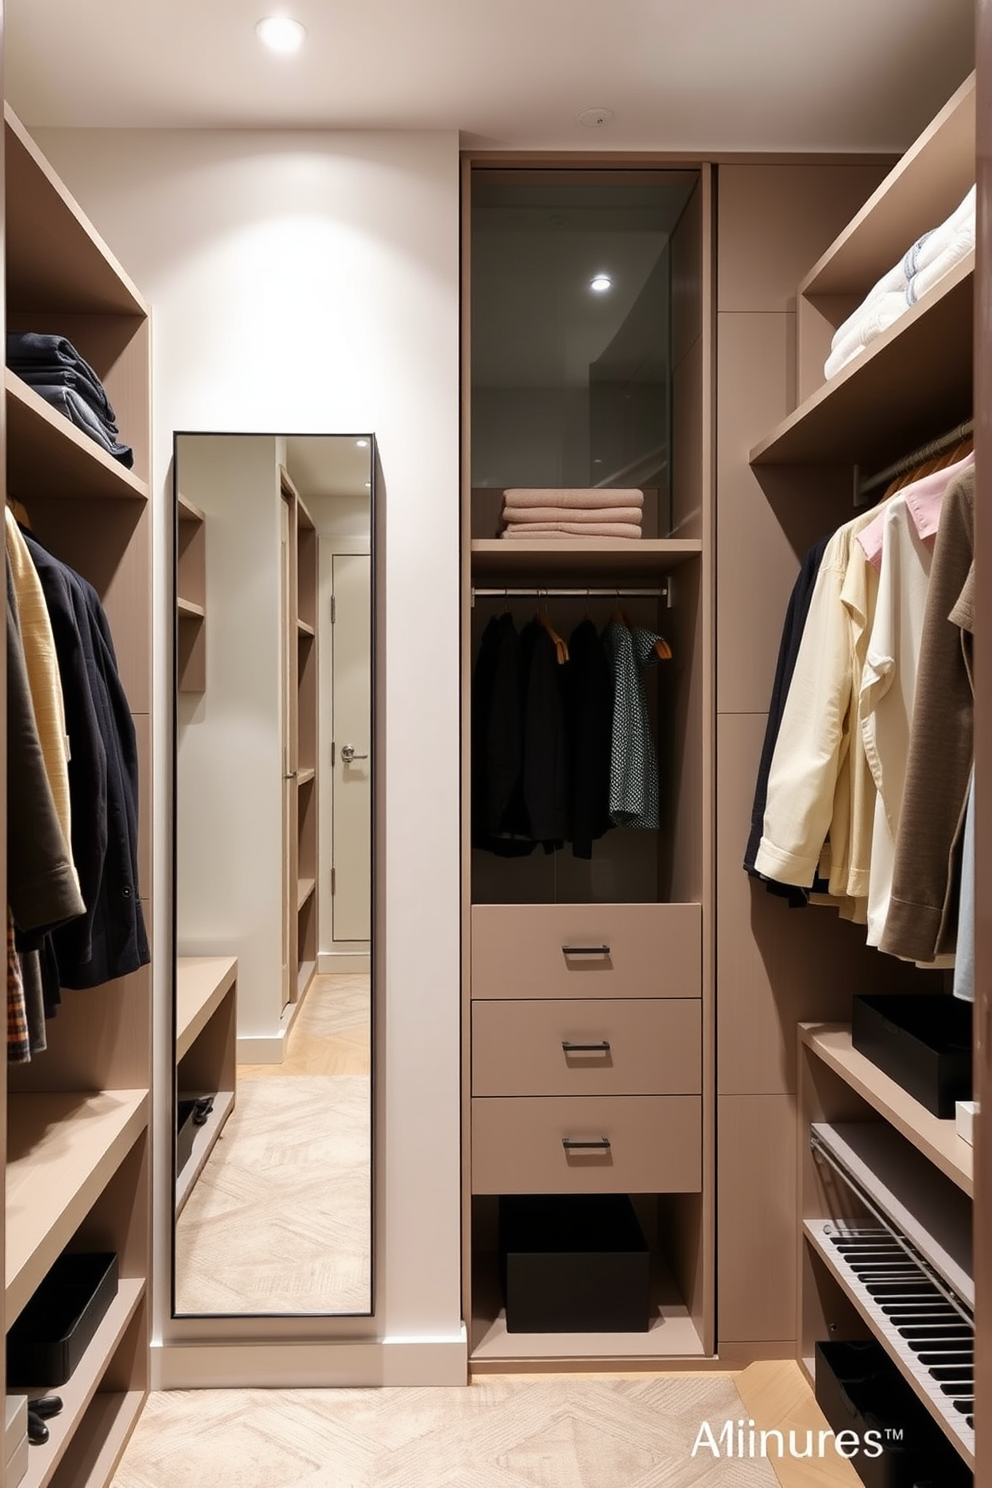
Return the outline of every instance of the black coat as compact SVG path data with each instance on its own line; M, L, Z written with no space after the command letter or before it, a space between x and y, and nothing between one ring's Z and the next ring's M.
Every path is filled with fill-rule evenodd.
M52 624L60 671L70 744L69 774L73 853L86 906L85 915L56 931L53 940L62 986L73 988L93 987L136 970L150 960L137 882L138 766L135 729L120 680L111 633L97 592L86 580L51 555L29 534L24 534L43 589Z

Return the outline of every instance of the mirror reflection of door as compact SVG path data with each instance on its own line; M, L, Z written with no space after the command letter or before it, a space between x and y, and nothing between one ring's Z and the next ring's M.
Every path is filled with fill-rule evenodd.
M372 809L375 779L372 704L372 436L179 435L175 440L176 526L176 1210L173 1307L175 1314L370 1314L371 1310Z
M369 723L371 717L370 594L370 561L367 555L334 554L333 558L332 701L334 734L332 828L332 924L335 943L368 942L370 934L371 890L371 785Z

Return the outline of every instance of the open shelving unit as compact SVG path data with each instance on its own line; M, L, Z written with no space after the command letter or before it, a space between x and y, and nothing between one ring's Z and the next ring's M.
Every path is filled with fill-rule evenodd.
M298 879L296 944L297 948L297 999L303 998L316 969L318 924L317 907L318 793L316 774L318 724L318 645L317 641L318 547L316 526L302 499L296 498L296 553L297 755L296 794L297 869Z
M48 1049L6 1071L8 1150L5 1184L6 1246L5 1327L9 1329L62 1250L109 1250L118 1255L119 1290L69 1381L59 1389L65 1404L46 1447L29 1448L28 1488L106 1488L149 1391L149 1269L150 1192L151 976L147 967L89 990L64 992L58 1016L47 1027ZM129 470L73 426L8 369L4 379L7 438L6 490L24 506L38 540L95 586L107 615L137 738L140 789L151 790L150 567L150 375L148 306L9 108L5 110L6 221L5 288L7 329L54 333L68 338L101 378L115 410L122 437L135 454ZM150 812L140 811L139 892L146 919L151 885Z
M178 957L176 965L176 1090L179 1098L201 1095L213 1095L213 1108L194 1137L192 1154L176 1177L176 1217L180 1214L236 1102L237 987L238 962L236 957L218 956L214 957Z
M206 516L199 507L179 493L177 499L176 579L178 623L176 669L178 689L183 692L202 693L206 687Z

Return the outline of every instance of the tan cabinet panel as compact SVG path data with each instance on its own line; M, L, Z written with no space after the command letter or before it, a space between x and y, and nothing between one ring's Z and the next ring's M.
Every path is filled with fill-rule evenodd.
M700 1122L701 1100L694 1096L472 1099L472 1187L474 1193L525 1193L696 1192L701 1186ZM596 1144L575 1147L572 1143Z
M796 1271L797 1249L796 1166L797 1118L795 1096L722 1096L718 1102L717 1200L718 1314L718 1342L795 1339L796 1335Z
M699 1094L701 1087L701 1008L699 999L561 1000L474 1002L472 1012L473 1094L479 1096Z
M701 912L698 904L545 904L537 905L475 905L472 911L472 994L474 999L621 998L699 998L701 991Z

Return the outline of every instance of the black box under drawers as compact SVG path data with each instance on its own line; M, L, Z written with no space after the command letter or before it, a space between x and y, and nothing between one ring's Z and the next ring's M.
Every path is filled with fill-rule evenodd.
M625 1195L501 1196L499 1203L499 1243L501 1280L508 1332L646 1332L649 1327L649 1250L629 1196Z
M59 1386L69 1380L118 1291L118 1259L115 1253L95 1253L64 1253L57 1259L8 1332L6 1354L7 1386Z
M816 1342L815 1397L833 1431L856 1433L859 1451L848 1460L867 1488L971 1488L973 1480L971 1471L921 1403L878 1341ZM865 1444L873 1454L878 1440L882 1447L880 1455L865 1455ZM880 1434L864 1442L867 1432Z
M856 995L853 1000L852 1044L936 1116L947 1119L955 1116L955 1102L972 1097L972 1004L947 994Z

